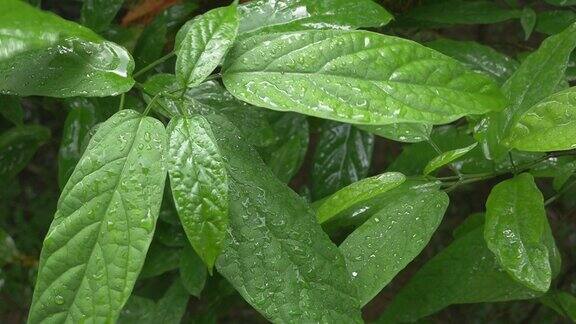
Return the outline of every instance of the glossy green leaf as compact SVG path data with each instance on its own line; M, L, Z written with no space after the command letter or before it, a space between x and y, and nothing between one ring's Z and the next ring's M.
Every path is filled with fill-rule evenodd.
M409 143L413 143L425 141L429 138L432 131L432 125L419 123L394 123L396 124L382 125L354 125L358 128L367 132L378 136L396 141Z
M102 121L96 105L85 98L76 98L68 102L70 109L64 123L64 127L60 144L58 159L58 182L61 188L63 188L81 157L85 147L83 146L85 139L89 139L92 134L90 134L91 129L98 123Z
M522 10L510 9L504 8L492 1L476 1L454 0L429 0L408 12L402 19L407 19L414 20L418 22L425 22L444 25L459 24L489 24L496 23L512 19L520 18L522 14Z
M476 147L478 143L474 143L466 147L444 152L438 156L428 162L428 163L424 169L424 175L427 175L440 168L446 165L451 163L457 159L465 155Z
M427 244L441 221L448 205L449 201L447 194L441 191L421 191L413 190L399 190L389 196L390 201L381 211L376 213L346 238L339 248L346 257L349 272L353 281L359 289L359 298L362 305L366 304L388 284L396 275L400 271L420 253Z
M374 139L372 135L358 129L348 124L343 124L335 122L326 122L322 127L315 154L313 158L311 175L312 179L312 188L313 198L317 200L332 194L342 188L366 177L370 167L374 143Z
M511 279L508 274L501 269L492 253L487 247L482 236L483 226L460 237L424 265L410 280L394 298L377 323L413 322L419 319L432 314L452 304L476 303L528 299L535 297L539 294L531 290Z
M84 0L81 12L81 18L80 20L83 25L97 32L104 31L109 26L124 3L124 0Z
M552 95L530 108L523 114L519 118L517 123L513 125L506 143L510 147L525 151L531 151L542 152L568 150L576 148L576 86Z
M455 59L461 62L471 69L478 72L486 74L492 77L500 83L504 83L514 72L518 68L519 64L514 60L507 56L498 52L490 47L474 42L458 41L447 39L441 39L426 43L426 46L438 51Z
M247 2L239 6L240 20L240 33L281 31L309 29L352 29L360 27L379 27L387 24L394 17L382 7L371 0L357 0L353 1L343 0L326 0L322 1L310 0L256 0Z
M24 111L22 107L20 98L13 96L0 96L0 115L1 115L16 126L21 126L23 123L24 115Z
M5 181L12 178L25 168L36 152L38 148L50 138L50 130L44 127L35 125L15 127L8 130L0 135L0 181Z
M36 95L56 97L91 96L109 96L122 93L130 90L134 82L130 76L134 67L130 54L123 48L113 43L103 40L96 34L88 29L50 13L41 11L21 1L15 0L3 0L0 4L0 28L3 32L0 37L3 50L0 56L0 93L24 96Z
M527 41L530 37L534 29L536 24L537 16L536 12L531 8L529 7L525 7L522 12L521 20L521 24L525 34L525 38Z
M545 242L545 237L547 225L547 221L542 194L534 182L534 178L528 173L524 173L512 179L504 181L493 188L486 203L486 222L484 234L488 247L495 255L499 263L514 279L532 289L545 292L549 289L552 277L552 273L549 258L549 252Z
M217 8L195 18L184 25L178 33L176 37L176 52L177 56L176 67L176 76L183 87L190 87L198 85L208 77L221 62L227 52L232 45L237 35L239 22L236 3L227 7Z
M245 300L272 322L321 322L354 323L362 322L355 290L350 281L343 256L317 223L313 212L298 195L277 179L229 122L219 116L210 116L208 119L218 140L218 144L226 158L230 184L230 223L225 248L216 265L219 272L235 287Z
M538 13L537 18L536 31L546 34L551 35L559 33L563 31L571 25L576 22L576 12L569 10L551 10L549 11L545 11Z
M39 271L28 323L55 322L103 321L114 322L130 294L144 261L153 233L160 206L166 174L163 159L166 142L165 128L159 121L130 110L123 110L114 115L98 129L61 194L56 214L45 239L40 258Z
M207 272L205 264L191 247L186 247L182 253L179 267L180 275L180 279L183 285L190 294L199 298L207 280Z
M296 175L303 163L308 150L309 138L309 126L305 115L293 113L282 113L267 111L271 125L276 135L276 140L274 144L265 147L259 150L265 162L280 180L287 183Z
M561 33L550 37L545 40L537 51L531 54L524 60L519 68L503 86L503 91L512 104L503 111L489 115L477 128L477 138L481 143L487 154L490 158L496 158L503 155L508 151L503 145L503 140L509 135L510 129L528 109L556 91L560 83L565 81L565 73L570 55L576 46L576 24L574 24Z
M224 67L223 80L226 87L235 97L254 105L275 110L292 111L323 118L358 124L378 125L405 122L436 124L448 123L466 115L480 114L503 108L505 103L497 86L486 76L468 71L458 62L435 51L408 40L364 31L338 31L310 30L305 31L259 35L242 40L234 46Z
M176 208L180 217L182 224L190 242L198 254L211 270L217 257L221 252L228 224L228 177L223 158L210 126L203 116L195 116L193 117L172 119L168 127L169 137L169 150L168 167L172 192Z
M380 175L368 178L355 182L333 194L323 201L317 209L316 215L319 223L321 224L326 222L337 215L341 212L356 204L370 199L398 186L404 182L406 178L403 174L394 172L384 173Z

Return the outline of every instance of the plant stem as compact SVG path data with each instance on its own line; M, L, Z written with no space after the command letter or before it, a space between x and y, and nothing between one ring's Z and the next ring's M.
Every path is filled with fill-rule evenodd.
M119 109L118 109L119 111L124 109L125 101L125 93L122 93L120 97Z
M173 51L151 63L140 70L133 75L134 79L135 78L145 73L160 64L166 61L171 58L175 55L175 51Z

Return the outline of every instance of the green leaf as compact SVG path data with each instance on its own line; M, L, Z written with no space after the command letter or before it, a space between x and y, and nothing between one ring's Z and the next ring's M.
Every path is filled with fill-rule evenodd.
M117 323L122 324L146 324L151 322L154 317L155 309L155 303L153 300L135 295L131 295L129 299L125 306L122 310L118 319Z
M159 276L173 270L177 269L180 263L182 248L178 247L170 247L162 244L155 238L149 248L146 258L139 275L139 279L145 279Z
M438 156L428 162L428 163L424 169L424 175L427 175L440 168L446 165L451 163L455 160L465 155L476 147L478 143L474 143L466 147L444 152Z
M22 107L20 98L13 96L0 96L0 114L5 118L12 123L17 126L22 126L24 117L24 111Z
M0 135L0 182L7 181L14 177L25 168L36 152L38 148L50 138L50 130L44 127L35 125L13 127Z
M3 77L0 81L0 93L24 96L35 95L57 97L90 96L109 96L119 94L130 90L134 83L131 75L134 65L129 53L123 48L113 43L103 40L96 34L90 30L74 23L63 19L51 13L43 12L21 1L15 0L3 0L0 5L0 28L3 32L0 36L0 42L5 50L0 53L0 73Z
M317 209L317 219L320 224L325 223L343 211L358 203L371 199L398 186L404 182L406 178L403 174L394 172L384 173L380 175L364 179L345 187L324 200Z
M271 125L276 135L276 140L274 144L265 147L259 150L265 162L280 180L287 183L296 175L303 163L308 150L309 138L309 126L306 116L294 113L282 113L267 111Z
M292 111L317 117L358 124L380 125L401 122L436 124L448 123L467 115L480 114L503 108L505 103L497 86L486 76L468 71L458 62L435 51L408 40L364 31L343 31L309 30L305 31L259 35L239 41L231 51L224 67L223 80L226 87L235 97L254 105L275 110Z
M310 0L254 0L239 6L240 20L240 33L282 31L309 29L353 29L361 27L382 27L392 20L393 16L382 7L371 0L357 0L353 1L343 0L326 0L322 1Z
M463 41L458 41L447 39L439 39L431 42L425 43L426 46L451 57L463 63L470 69L490 76L500 83L504 83L514 72L518 68L519 64L514 60L507 56L498 52L490 47L475 42Z
M200 258L191 247L186 247L182 253L179 269L180 271L180 278L182 283L188 292L190 294L199 298L206 282L207 276L206 267Z
M501 157L508 151L503 145L503 140L508 136L510 129L528 109L550 95L557 91L558 85L565 80L565 73L570 55L576 46L576 23L561 33L550 37L545 40L537 51L531 54L524 60L519 68L503 86L503 92L512 104L501 112L490 114L477 129L476 137L487 151L487 155L493 158Z
M109 26L124 3L124 0L84 0L81 11L81 16L80 20L83 25L97 32L102 32Z
M382 125L355 125L357 128L381 137L401 142L413 143L418 142L425 141L429 138L432 131L432 125L419 123L394 123L396 124Z
M576 5L576 0L544 0L546 3L557 6L569 6Z
M14 242L11 236L4 230L0 227L0 269L6 264L12 262L13 258L19 253Z
M569 10L551 10L538 13L537 18L537 22L535 30L542 33L550 35L556 34L561 32L576 22L576 12Z
M131 110L124 110L117 113L102 125L95 134L61 194L56 214L45 239L40 258L39 271L28 323L38 323L46 321L55 322L103 321L114 322L129 296L143 264L153 233L160 206L166 174L163 161L166 139L164 126L158 121Z
M407 19L419 22L438 24L442 25L461 24L491 24L521 17L522 11L514 9L506 9L491 1L476 1L454 0L429 0L408 12L408 13L400 19Z
M542 152L568 150L576 148L576 86L563 91L553 94L530 108L520 116L516 124L512 126L509 137L505 141L506 145L519 150L526 151Z
M491 251L487 248L482 236L484 227L480 227L460 237L425 264L410 280L394 298L377 323L412 322L436 312L452 304L460 304L507 301L511 300L528 299L535 297L538 293L530 290L512 279L499 266Z
M547 225L547 221L542 194L534 182L534 178L528 173L524 173L512 179L504 181L493 188L486 203L486 222L484 234L488 247L495 255L501 265L514 279L532 289L544 292L549 289L552 276L549 254L545 238Z
M222 117L211 115L208 119L218 140L218 145L226 158L230 184L230 224L225 247L216 264L218 271L235 287L245 300L272 322L330 322L355 323L362 322L355 290L348 276L343 256L317 223L313 212L299 196L278 180L260 159L255 151L249 147L233 126Z
M380 211L375 214L352 233L346 239L339 247L345 256L349 272L354 283L359 287L359 297L361 305L365 305L389 283L396 275L401 270L419 254L427 244L441 221L448 205L449 201L447 194L442 191L399 190L388 196L389 202Z
M169 150L168 167L173 197L181 221L189 240L196 251L211 271L215 261L222 249L223 243L228 225L228 177L223 158L210 126L204 117L200 116L185 118L178 117L171 120L168 127L169 139Z
M315 200L325 197L334 193L342 188L366 177L368 173L371 161L374 144L374 139L372 135L362 131L349 124L343 124L335 122L326 122L322 126L315 153L313 158L311 175L312 179L312 193Z
M90 101L85 98L76 98L66 103L71 107L65 121L58 156L58 182L61 188L65 186L76 165L80 159L85 148L83 144L85 140L90 138L92 128L98 123L102 121L101 116L96 106Z
M208 77L220 63L227 52L232 45L236 37L238 30L239 21L236 2L227 7L217 8L195 18L184 25L178 33L176 37L176 52L177 56L176 67L176 76L183 87L190 87L198 85Z
M164 295L157 303L155 308L154 319L149 323L152 324L156 323L171 324L177 324L181 323L184 314L186 310L189 298L189 294L178 277L177 277Z
M528 7L524 7L523 11L522 9L521 24L525 34L525 40L529 39L535 27L537 19L537 15L536 13L532 8Z
M558 314L571 320L572 321L576 321L576 298L572 295L568 293L561 291L555 291L547 294L540 298L540 301L545 305L557 312Z
M474 213L469 216L460 224L454 229L453 234L454 239L457 239L474 230L483 226L485 222L485 213Z

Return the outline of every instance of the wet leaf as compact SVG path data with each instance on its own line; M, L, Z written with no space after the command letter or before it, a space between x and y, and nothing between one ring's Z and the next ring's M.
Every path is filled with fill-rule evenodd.
M196 116L185 118L179 117L172 119L168 127L169 137L169 146L168 169L174 202L184 229L192 246L211 271L215 261L222 249L223 243L228 225L228 177L223 158L211 128L205 118L201 116Z
M313 158L311 175L312 179L312 193L315 200L326 197L342 188L366 177L368 173L371 161L374 143L374 139L372 135L362 131L348 124L343 124L335 122L326 122L322 127L316 151Z
M310 0L256 0L247 2L239 7L240 19L240 33L248 33L310 29L352 29L362 27L379 27L387 24L394 17L382 7L371 0L358 0L354 1L342 0L326 0L322 1Z
M317 223L313 212L299 196L278 180L260 159L255 151L249 147L236 129L222 117L210 116L209 120L227 163L230 185L230 224L225 248L216 265L218 270L235 287L245 300L272 322L336 322L355 323L362 322L355 291L347 274L344 258Z
M254 105L280 111L292 111L317 117L351 123L378 125L406 122L434 124L447 123L468 115L476 115L503 108L505 102L496 84L486 76L468 71L462 64L431 49L407 40L364 31L339 31L309 30L304 31L258 35L239 41L232 49L224 67L223 80L226 87L235 97Z
M424 169L424 175L427 175L440 168L446 165L451 163L456 160L465 155L476 147L478 143L474 143L466 147L444 152L428 162L428 163Z
M519 282L534 290L544 292L549 289L552 276L552 272L549 257L549 253L545 237L548 227L543 197L530 174L524 173L512 179L504 181L493 188L486 203L486 222L484 234L488 247L495 255L502 268Z
M553 94L530 108L520 116L517 123L513 125L506 143L510 147L525 151L545 152L554 151L568 150L576 148L576 86L563 91Z
M130 110L123 110L112 117L99 128L71 176L60 197L56 214L45 239L40 258L39 272L28 322L37 323L48 320L58 322L71 322L100 320L115 321L128 298L142 266L152 237L160 206L166 174L163 161L166 139L164 127L159 121Z
M232 45L237 35L239 20L237 12L237 5L234 3L227 7L216 8L202 15L196 17L184 25L178 33L176 37L176 52L177 56L176 67L176 76L181 84L184 88L198 85L208 77L221 62L224 56Z
M134 64L130 55L125 49L111 42L102 40L98 35L88 29L50 13L41 11L21 1L15 0L3 0L0 6L0 27L3 31L0 37L0 42L5 50L0 53L0 73L3 77L0 81L0 93L24 96L36 95L56 97L91 96L109 96L119 94L130 90L134 82L131 77Z
M404 190L396 190L390 193L380 211L376 213L346 238L339 248L346 257L349 272L353 282L358 287L360 303L364 306L389 283L396 275L400 271L420 253L427 244L441 221L448 205L449 201L447 194L438 190L429 190L421 191L416 188L408 188Z
M396 141L410 143L425 141L429 138L432 131L432 125L427 124L409 123L395 123L397 124L382 125L378 126L372 125L354 125L359 129L378 136Z
M325 223L343 211L358 203L371 199L402 184L407 178L400 173L390 172L358 181L351 184L338 191L321 202L317 209L317 219L320 224Z

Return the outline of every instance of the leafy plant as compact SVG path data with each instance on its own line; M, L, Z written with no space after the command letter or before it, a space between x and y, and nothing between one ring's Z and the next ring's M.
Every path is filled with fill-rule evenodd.
M576 321L574 234L576 179L576 53L576 2L552 0L529 2L476 0L372 1L260 0L227 2L86 0L42 1L2 0L0 8L0 322L57 323L174 323L251 322L305 323L414 322L429 317L435 322L554 322L564 317Z

